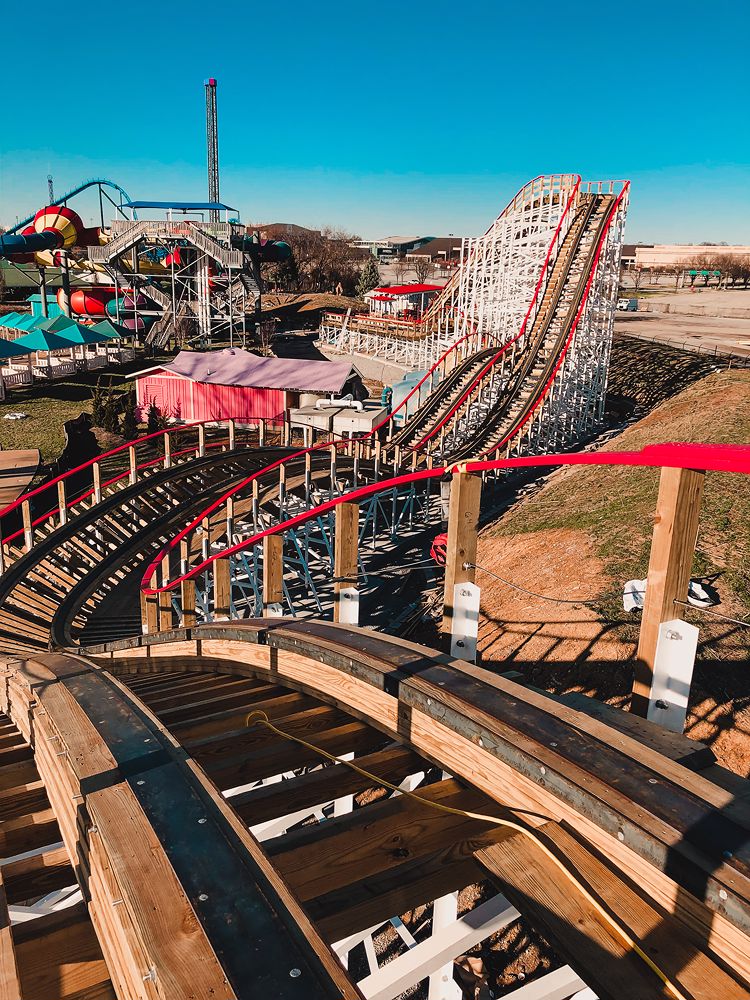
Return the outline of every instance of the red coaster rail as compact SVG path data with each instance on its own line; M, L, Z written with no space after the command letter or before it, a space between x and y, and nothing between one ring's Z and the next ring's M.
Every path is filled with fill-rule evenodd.
M750 446L717 444L679 443L664 443L629 452L572 453L472 461L419 470L369 484L328 500L317 506L212 554L187 572L159 587L151 587L151 580L160 557L151 564L142 578L141 589L145 595L150 596L174 590L182 583L205 571L218 559L226 558L254 546L268 536L280 534L321 516L343 503L356 503L379 493L431 479L439 479L455 472L476 473L510 469L584 465L593 466L622 466L689 469L750 475Z

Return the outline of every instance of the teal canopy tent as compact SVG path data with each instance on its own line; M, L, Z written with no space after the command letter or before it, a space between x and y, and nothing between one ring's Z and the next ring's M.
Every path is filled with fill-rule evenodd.
M28 314L26 314L19 319L14 325L16 329L30 331L36 329L39 322L39 318Z
M80 326L73 320L63 315L58 316L41 319L37 319L37 328L54 333L58 333L64 336L67 330Z
M35 328L40 319L27 313L10 313L0 318L0 325L11 329L30 330Z
M26 347L29 351L50 352L62 350L71 350L74 346L72 341L56 333L41 329L36 329L13 341L18 346Z
M30 349L19 346L17 341L11 341L0 337L0 359L3 359L27 355L31 353Z
M15 311L0 315L0 326L9 327L13 327L15 322L25 314L18 313L17 311Z
M71 340L51 331L38 328L13 341L17 345L26 348L30 351L47 353L47 374L51 378L52 370L52 353L63 350L71 351L71 362L76 345Z
M89 327L91 331L94 331L102 336L102 340L109 339L121 339L121 335L115 325L108 320L105 319Z

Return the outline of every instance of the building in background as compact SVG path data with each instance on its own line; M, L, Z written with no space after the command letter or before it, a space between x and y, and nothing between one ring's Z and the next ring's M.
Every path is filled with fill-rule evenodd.
M461 262L463 238L450 235L446 237L436 237L420 247L406 254L406 260L426 259L437 268L442 270L456 268Z
M375 240L356 240L351 246L366 250L380 260L384 262L408 255L434 240L434 236L392 236Z
M677 264L688 264L697 258L709 258L721 256L742 257L750 257L750 246L731 246L719 244L703 244L691 245L673 244L671 245L639 245L623 248L623 264L626 260L625 250L632 250L632 266L646 269L650 268L671 267Z

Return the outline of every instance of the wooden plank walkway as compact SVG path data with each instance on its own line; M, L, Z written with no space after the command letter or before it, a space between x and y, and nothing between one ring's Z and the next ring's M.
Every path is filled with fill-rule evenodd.
M26 490L36 474L40 463L40 453L37 448L27 450L0 450L0 511L17 500Z

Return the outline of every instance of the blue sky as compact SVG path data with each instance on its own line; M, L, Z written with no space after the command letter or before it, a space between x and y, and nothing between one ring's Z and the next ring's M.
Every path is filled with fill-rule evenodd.
M69 8L43 0L35 5L12 3L3 13L6 80L0 141L0 223L9 224L46 202L46 174L51 170L58 193L91 176L111 176L138 199L205 198L204 77L218 78L221 195L248 220L339 226L368 237L407 233L470 234L483 231L519 186L538 173L579 172L586 178L628 177L634 182L627 234L629 240L750 242L750 130L747 123L750 7L746 0L612 4L508 3L502 0L339 2L289 0L284 4L162 2L88 6L72 18ZM38 45L42 24L46 36L66 39L68 53ZM94 223L94 202L81 206L86 222Z

